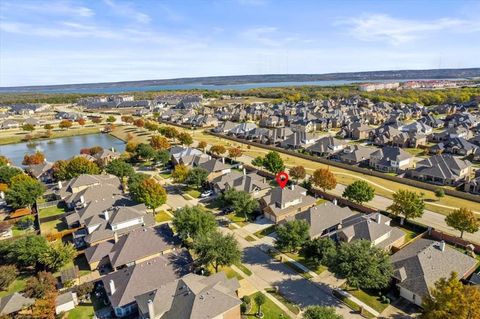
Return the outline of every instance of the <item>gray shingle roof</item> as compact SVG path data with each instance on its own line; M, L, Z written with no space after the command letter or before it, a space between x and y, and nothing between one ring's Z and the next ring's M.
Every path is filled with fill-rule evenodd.
M457 179L460 175L460 171L472 165L468 160L464 160L445 154L440 155L434 155L427 159L421 161L417 163L415 171L423 175L432 176L444 179Z
M35 299L27 298L22 295L19 293L15 292L14 294L5 296L0 298L0 315L7 315L18 312L19 311L25 307L27 307L31 305L35 302Z

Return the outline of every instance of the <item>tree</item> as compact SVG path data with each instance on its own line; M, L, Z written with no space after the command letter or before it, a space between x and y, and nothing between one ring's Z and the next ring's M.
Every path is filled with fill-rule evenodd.
M213 154L220 156L226 153L226 151L227 151L225 147L221 145L213 145L212 147L211 145L210 152Z
M6 156L0 155L0 167L6 166L10 165L10 161Z
M45 130L52 130L54 128L53 125L49 124L45 124L44 127Z
M62 120L59 124L59 128L66 129L71 128L73 124L72 121L68 120Z
M43 298L49 293L56 291L56 284L57 280L50 272L42 271L34 277L29 278L26 283L26 288L24 293L27 297L32 298Z
M22 163L22 165L34 165L43 163L45 161L45 157L43 153L39 151L37 151L33 154L29 155L30 154L25 154Z
M94 162L92 162L87 159L83 157L76 157L69 161L59 161L55 162L53 169L54 169L54 174L58 180L65 180L73 178L78 176L82 174L91 174L93 175L100 174L101 170L99 166Z
M208 171L204 169L199 167L196 167L188 171L187 176L185 181L188 185L192 185L198 188L200 188L207 180L208 175Z
M466 208L461 208L454 211L448 215L445 219L447 225L461 232L461 239L465 231L469 233L474 233L478 231L480 227L480 223L477 219L474 213L470 210Z
M150 141L150 145L156 150L166 150L170 148L171 146L167 138L157 135L155 135L151 137Z
M188 207L187 205L186 207L178 209L175 211L172 223L174 227L180 238L181 238L185 241L188 239L195 239L203 235L207 235L213 233L217 226L215 218L212 214L204 209L200 206Z
M129 123L130 124L134 122L134 118L131 116L121 116L121 120L126 123Z
M157 131L159 126L158 125L158 124L152 121L146 121L144 126L147 130L152 131Z
M98 124L102 122L103 121L102 117L93 117L92 120L93 123Z
M181 164L177 164L179 165L176 165L173 172L172 173L172 178L175 183L182 183L186 180L188 175L189 169L186 165Z
M303 255L308 259L314 261L318 264L320 263L326 265L327 265L335 258L336 252L336 245L334 241L328 237L321 238L317 238L305 242L302 248Z
M15 167L5 166L0 166L0 183L4 183L10 186L12 178L18 175L20 175L24 174L22 170Z
M266 154L264 159L263 160L263 165L266 170L274 174L276 174L282 171L284 171L285 167L284 163L278 152L274 151L270 151L270 152Z
M295 166L290 169L289 174L298 184L298 180L303 179L306 177L306 171L304 167L302 166Z
M90 155L93 156L103 151L103 147L99 146L95 146L88 149Z
M385 250L372 246L371 242L367 240L356 240L349 243L341 243L337 251L335 258L329 265L337 275L346 278L349 285L356 288L369 289L383 289L389 285L393 270L389 256Z
M10 285L17 277L19 273L17 268L15 265L11 264L6 264L8 265L1 265L0 268L0 290L7 290Z
M257 167L263 167L263 158L260 156L255 157L252 161L251 164Z
M5 198L8 204L14 209L23 208L28 206L32 206L36 201L38 197L42 195L44 191L44 187L40 182L33 178L27 175L24 174L15 176L11 180L11 184L5 194Z
M34 267L38 265L42 256L48 251L48 244L45 238L41 236L31 235L16 240L6 247L4 252L7 257L7 260L12 262L19 266L26 267Z
M94 287L94 286L92 282L86 282L84 283L79 285L75 287L75 292L76 292L78 297L82 297L88 295L93 291Z
M127 185L128 185L129 192L133 195L131 196L136 196L133 194L136 194L141 183L145 180L151 177L148 177L150 176L144 174L138 173L134 173L129 177Z
M191 135L191 134L185 132L181 132L183 133L178 134L178 139L181 144L187 146L191 146L189 145L193 144L193 139Z
M198 148L202 149L202 150L204 153L207 146L207 143L204 141L200 141L198 144Z
M56 319L56 299L58 294L56 291L52 291L45 294L44 298L37 298L31 310L32 316L33 318L44 319Z
M405 219L410 219L417 218L422 216L425 208L425 204L422 197L423 196L408 190L400 190L393 194L393 201L392 205L388 206L387 210L391 211L395 215L403 215Z
M259 317L263 317L262 308L262 307L266 302L266 297L263 293L259 292L254 296L254 300L256 304L258 307L257 316Z
M167 194L164 188L153 178L149 178L144 180L143 180L133 194L132 194L135 200L144 203L148 208L152 209L155 215L155 209L160 206L166 203Z
M351 184L346 187L342 195L344 197L356 203L360 204L371 201L374 197L375 189L371 186L365 181L361 180L357 180Z
M309 238L309 225L307 221L303 220L293 220L286 223L280 226L276 227L277 238L275 241L275 247L282 251L296 252Z
M333 173L327 168L320 168L316 170L315 170L312 176L312 183L316 186L322 189L323 191L330 190L334 189L336 187L337 183L336 179Z
M24 131L28 131L31 132L35 130L35 126L31 124L24 124L23 126L22 124L22 128Z
M147 144L142 143L137 146L136 151L137 156L143 159L143 160L147 160L151 159L155 156L156 152L154 148L148 144Z
M335 308L331 307L321 306L310 306L308 307L307 307L303 315L303 319L343 319L343 316L340 315L336 313Z
M131 141L126 144L126 149L125 147L126 152L132 153L136 152L136 150L139 144L135 142Z
M112 174L122 179L122 180L126 177L130 176L134 174L134 170L133 166L120 159L113 159L105 168L107 173Z
M445 196L445 192L443 188L437 188L434 192L435 196L439 199Z
M237 215L244 213L245 221L248 221L248 216L258 209L259 205L258 201L252 197L249 193L242 191L238 191L233 188L229 188L223 195L223 199L226 205L228 205L232 207Z
M225 235L219 232L216 232L211 234L199 236L194 243L194 250L200 264L207 266L210 265L215 269L215 273L219 271L219 267L224 266L229 266L240 261L241 257L241 252L239 248L238 243L233 234Z
M109 116L108 116L106 120L108 123L112 123L116 121L116 120L115 116L111 115Z
M473 286L464 286L459 280L456 273L454 271L449 278L440 278L435 284L433 289L424 298L422 304L423 310L422 319L442 319L446 318L467 319L480 318L480 288Z
M239 157L242 156L243 152L242 151L239 147L233 147L228 149L228 153L229 157L234 159L234 160Z
M75 247L70 243L62 243L61 241L57 241L49 244L47 251L41 256L40 262L50 270L54 272L59 270L60 268L73 261L77 254Z
M145 123L143 119L136 119L133 124L137 127L139 128L143 128L145 124Z
M159 128L159 133L170 139L174 139L178 137L179 133L177 129L173 127L167 127L169 126L165 127Z
M154 157L153 156L153 160L156 164L160 163L163 165L164 165L170 161L170 155L168 151L167 150L163 150L161 151L157 151Z
M80 126L84 126L86 124L86 120L83 118L79 118L77 121L77 122Z

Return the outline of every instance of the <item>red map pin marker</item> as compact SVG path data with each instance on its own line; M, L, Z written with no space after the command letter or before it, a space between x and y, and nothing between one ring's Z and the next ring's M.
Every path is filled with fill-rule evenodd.
M288 174L285 172L279 172L276 176L276 180L279 185L282 189L287 185L289 178Z

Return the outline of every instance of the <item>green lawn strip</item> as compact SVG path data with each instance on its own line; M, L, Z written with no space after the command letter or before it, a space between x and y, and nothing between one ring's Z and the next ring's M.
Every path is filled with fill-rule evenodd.
M259 238L262 238L274 232L275 230L275 225L272 225L262 230L255 232L254 235Z
M12 235L13 237L17 237L26 235L35 233L35 230L33 229L24 229L20 228L16 225L14 225L12 229Z
M163 179L167 179L171 178L171 175L173 174L169 173L159 173L159 176L163 178Z
M67 229L67 225L62 220L58 219L55 220L47 222L40 222L40 226L41 232L44 235L51 233L54 233L62 231Z
M155 221L158 223L164 222L172 220L172 216L167 213L167 212L162 210L162 211L157 212L155 215Z
M3 297L10 295L16 292L20 292L24 290L26 286L26 281L28 280L29 276L20 274L11 284L10 284L7 290L0 290L0 298Z
M184 192L193 198L195 198L195 199L200 197L201 192L195 189L188 189L188 190Z
M343 289L352 295L380 313L384 311L388 306L389 304L381 302L379 295L372 292L368 292L364 290L360 289L356 289L352 288L345 284L341 287Z
M191 200L194 198L188 194L185 193L180 195L186 200Z
M425 154L425 150L424 149L416 148L403 148L403 150L404 150L413 156L421 156Z
M317 199L316 204L317 205L321 204L325 202L326 202L328 201L322 198L318 198L320 199Z
M227 278L229 279L233 278L237 278L237 280L241 280L244 279L243 276L242 276L230 267L228 266L224 266L226 267L219 267L219 272L221 271L225 272ZM208 268L208 272L211 272L209 273L213 274L215 273L215 269L210 265Z
M320 274L327 269L328 269L325 265L318 264L314 261L307 259L303 256L297 253L286 253L284 254L301 264L317 274Z
M245 238L246 240L250 242L256 241L256 240L253 236L249 235L246 237Z
M230 221L235 223L241 227L242 227L248 224L248 222L245 222L245 218L242 214L241 216L236 214L237 213L231 213L225 216L230 220Z
M89 319L94 317L95 313L94 308L92 303L81 303L74 309L68 312L68 319Z
M280 292L273 288L267 288L266 291L278 300L288 308L291 312L295 314L299 314L300 313L300 309L296 304L291 302L283 296Z
M39 217L42 218L59 215L65 213L65 210L66 209L55 206L50 207L44 208L39 210Z
M249 276L253 275L252 274L252 273L246 266L241 263L236 263L235 266L239 268L242 272Z
M268 298L266 298L266 301L264 305L262 305L261 309L265 319L271 319L290 318L287 314ZM246 316L248 318L256 318L255 315L256 314L258 310L258 306L256 304L254 300L256 295L258 294L262 294L261 292L257 292L257 293L250 295L252 302L252 307L249 312Z
M312 278L314 277L310 274L310 273L302 271L304 270L300 268L293 262L289 261L285 261L284 264L295 271L300 275L306 279L308 280Z

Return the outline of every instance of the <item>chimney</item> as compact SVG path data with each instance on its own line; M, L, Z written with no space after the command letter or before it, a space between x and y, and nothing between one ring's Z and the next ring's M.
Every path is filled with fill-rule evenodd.
M0 199L4 199L5 197L5 195L3 191L0 191Z
M243 168L243 175L246 175L246 170L247 169Z
M108 222L109 218L109 212L110 211L106 210L104 212L105 221L106 219Z
M110 279L109 284L110 292L112 296L114 294L116 290L115 289L115 285L113 279Z
M446 251L445 250L445 245L446 247L445 241L442 240L439 244L439 247L442 252Z
M222 157L222 163L225 164L225 159L226 158Z
M337 199L333 199L332 203L335 205L337 205Z
M118 241L118 236L117 232L114 232L114 242L117 243Z
M85 203L85 199L83 195L81 195L80 200L80 201L83 205Z
M153 301L149 299L147 302L149 318L152 319L156 318L155 317Z
M63 186L61 181L58 181L58 188L61 189L62 187Z
M382 214L378 213L377 212L376 219L377 224L380 224L381 222L381 215Z

